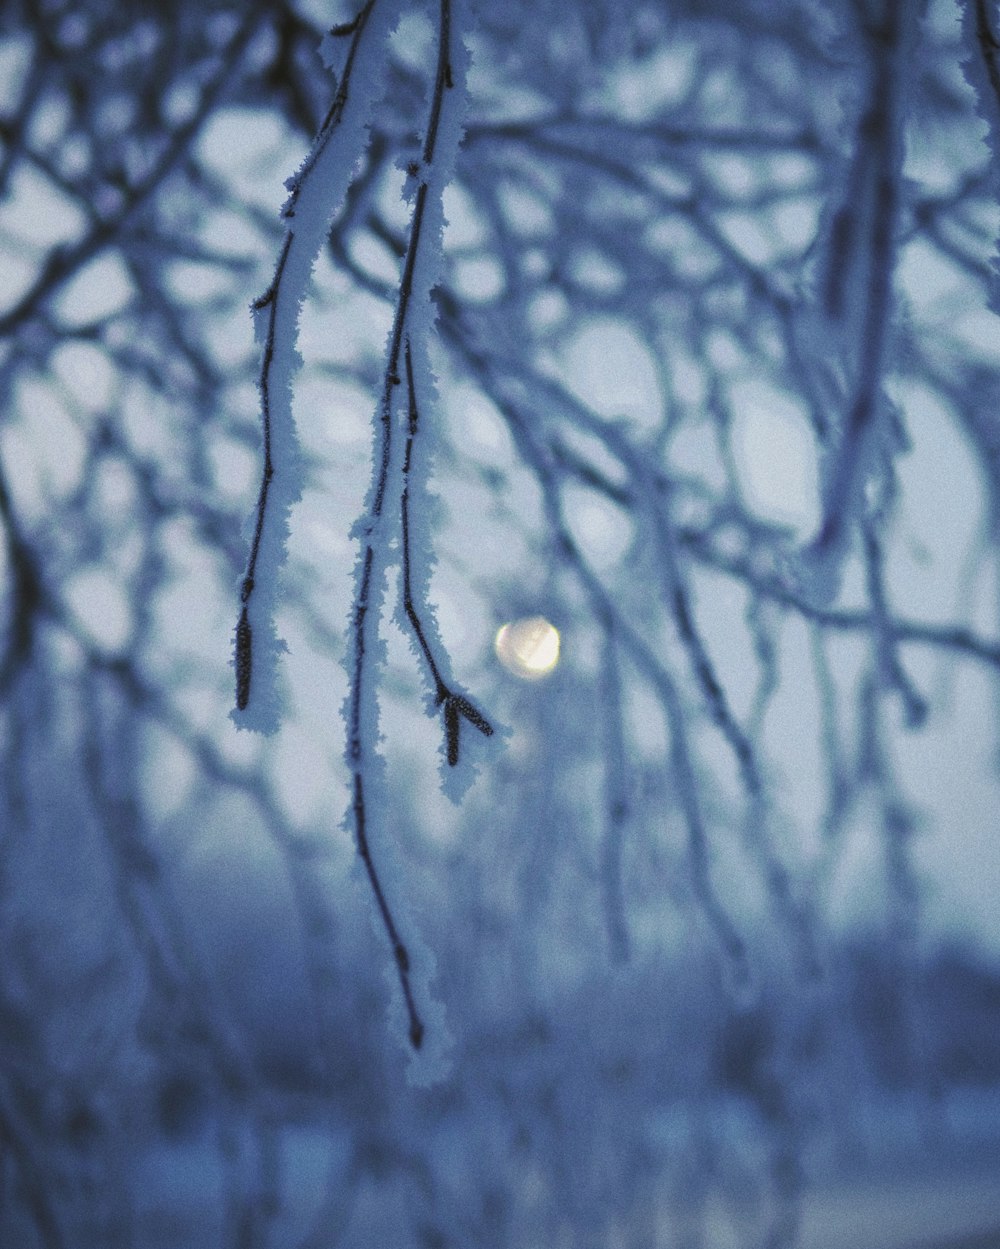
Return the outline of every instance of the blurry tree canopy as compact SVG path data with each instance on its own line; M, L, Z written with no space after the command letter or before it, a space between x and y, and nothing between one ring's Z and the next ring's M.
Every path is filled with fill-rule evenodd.
M1000 465L997 237L1000 232L1000 16L992 0L676 0L497 0L112 3L6 0L0 27L0 1242L23 1245L609 1245L794 1244L811 1170L851 1135L844 1107L878 1089L997 1082L995 1039L957 1044L934 1011L955 1009L981 1039L996 1019ZM155 1144L199 1140L202 1186L170 1223L149 1168ZM521 620L550 658L512 660L510 628Z

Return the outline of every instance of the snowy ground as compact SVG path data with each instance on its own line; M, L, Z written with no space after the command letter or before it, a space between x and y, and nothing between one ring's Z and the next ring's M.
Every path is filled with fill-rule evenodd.
M1000 1090L971 1089L953 1092L931 1106L921 1097L872 1099L854 1115L856 1155L830 1167L810 1192L805 1203L801 1249L1000 1249Z
M870 1177L811 1192L805 1204L801 1249L1000 1249L1000 1151L991 1166L986 1159L965 1169L943 1174L902 1173Z
M925 1103L912 1098L874 1100L852 1115L852 1138L806 1161L812 1178L803 1206L800 1249L1000 1249L1000 1090L954 1094L939 1103L932 1123ZM315 1222L344 1234L315 1242L316 1249L339 1243L354 1249L412 1243L398 1231L409 1226L412 1213L398 1184L349 1181L347 1135L335 1142L317 1127L301 1126L282 1131L269 1171L260 1156L231 1140L228 1152L217 1136L153 1148L133 1161L142 1205L133 1212L132 1236L139 1249L212 1249L241 1242L233 1227L242 1218L259 1219L273 1197L267 1245L298 1246ZM746 1249L730 1224L716 1226L710 1209L705 1220L705 1249ZM674 1249L678 1227L665 1210L659 1233L663 1249ZM337 1195L323 1214L324 1194L332 1191ZM726 1123L737 1122L729 1106ZM268 1175L275 1187L266 1193Z

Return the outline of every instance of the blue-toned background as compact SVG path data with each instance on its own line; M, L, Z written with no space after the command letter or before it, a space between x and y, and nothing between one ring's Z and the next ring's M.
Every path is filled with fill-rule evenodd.
M1000 18L992 0L843 2L535 0L117 4L14 0L0 4L0 1246L41 1249L410 1249L996 1249L1000 1244L1000 621L1000 322L996 300ZM275 432L276 479L294 503L283 570L274 546L259 573L276 605L280 726L266 737L234 725L234 639L262 472L261 353L248 308L272 286L288 232L323 234L314 200L332 220L294 335L278 332L295 425ZM398 968L356 847L354 774L364 775L367 843L408 963L425 1039L412 1049ZM318 130L353 153L343 202L301 195L299 220L279 216ZM457 769L416 618L450 685L497 729L489 739L462 718ZM426 148L439 52L452 57L442 116L466 127L453 174ZM398 321L418 358L419 432L406 476L407 383L387 377L391 328ZM385 574L367 611L373 639L359 667L356 560L369 540ZM394 441L384 524L372 521L382 394ZM443 199L444 239L413 234L420 181ZM364 764L344 762L352 697L364 678ZM437 291L400 312L409 249Z

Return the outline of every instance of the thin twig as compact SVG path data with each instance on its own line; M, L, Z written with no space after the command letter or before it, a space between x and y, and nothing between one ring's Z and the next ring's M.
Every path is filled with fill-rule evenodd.
M433 161L445 90L451 83L450 50L450 0L441 0L437 68L426 135L422 149L423 175L418 186L391 331L380 405L370 511L364 525L365 544L353 615L353 662L350 670L348 759L353 773L353 818L356 843L366 870L384 928L392 946L398 978L409 1019L409 1039L414 1049L419 1049L425 1030L417 1009L411 985L409 957L390 908L368 843L364 772L367 756L363 719L366 671L377 640L379 615L374 597L376 582L384 576L388 552L382 525L392 454L393 413L396 388L401 384L400 361L409 308L413 294L416 264L422 240L429 185L427 175ZM449 754L457 756L457 734L453 728L458 709L446 694L444 702Z
M252 634L248 613L248 605L255 587L256 569L264 527L270 485L274 475L272 448L271 380L275 351L275 339L280 285L295 234L288 229L271 284L252 306L254 311L268 310L268 320L259 383L261 397L263 464L251 549L246 572L241 585L241 612L237 628L236 651L236 699L239 710L245 710L249 702L252 672Z
M405 365L408 393L408 432L404 455L403 474L404 482L401 503L403 592L404 610L426 662L435 688L435 706L443 706L443 713L447 758L450 766L456 766L459 760L459 734L461 718L465 719L486 737L493 736L494 729L487 719L462 695L450 689L443 679L416 607L412 587L410 529L410 478L414 446L419 424L419 412L416 394L410 342L408 336L405 348Z
M285 301L295 295L282 295L282 284L296 237L291 225L303 186L343 118L356 54L375 0L368 0L353 24L353 36L335 99L304 163L292 182L289 197L282 211L286 224L286 232L270 286L250 306L254 314L268 313L259 380L263 450L263 464L250 553L240 592L241 608L237 627L235 657L236 705L239 712L247 709L252 691L254 639L249 614L249 605L257 584L256 572L267 517L271 484L275 473L273 454L272 386L274 382L279 314L285 315Z

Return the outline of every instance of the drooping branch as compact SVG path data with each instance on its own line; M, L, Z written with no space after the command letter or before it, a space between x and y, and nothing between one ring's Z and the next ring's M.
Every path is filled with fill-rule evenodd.
M241 608L235 636L236 707L232 718L240 726L273 733L278 723L278 702L275 686L277 659L281 646L273 624L288 531L288 512L302 489L298 447L291 403L291 382L300 362L296 350L299 318L314 264L366 144L369 117L379 93L392 10L391 3L368 0L357 17L335 99L300 170L287 183L290 193L281 213L286 232L270 286L251 306L262 349L259 389L261 394L262 470L247 566L240 587Z
M409 162L408 175L415 184L412 213L392 322L376 426L372 481L365 513L356 526L363 541L351 625L352 649L348 665L349 689L345 713L348 727L347 762L352 774L353 798L351 812L355 836L382 923L391 944L409 1023L409 1040L414 1049L420 1048L424 1033L411 982L409 954L402 940L368 842L370 778L378 773L378 672L381 650L379 638L385 584L397 537L403 552L403 612L430 673L435 705L442 708L448 764L455 766L459 759L459 725L463 718L488 737L494 729L468 699L450 687L443 655L435 654L427 625L419 612L413 586L414 549L410 514L415 442L420 424L411 335L420 336L422 353L432 320L430 294L437 277L443 222L442 196L461 135L456 116L447 118L448 143L440 150L446 97L455 86L451 0L440 0L436 66L420 160ZM407 431L402 456L394 426L403 409ZM400 483L399 510L387 506L390 485ZM407 400L402 406L397 399L405 372Z
M828 599L834 590L829 574L838 564L874 458L888 445L889 417L883 384L893 319L893 281L898 243L897 236L902 204L903 129L909 80L912 76L911 56L921 9L920 0L886 0L871 7L879 11L862 30L869 62L864 97L853 141L852 158L843 190L829 223L818 294L824 341L815 341L815 352L829 352L831 340L837 347L844 376L841 419L827 474L821 525L810 549L818 596Z
M247 709L251 692L253 639L249 616L249 603L256 585L256 573L263 534L270 489L274 474L272 450L272 376L275 352L278 309L278 295L294 236L290 229L286 235L271 285L252 305L254 312L268 310L268 320L259 381L261 404L263 463L250 555L240 592L242 606L237 627L235 664L236 676L236 705L241 712Z
M465 719L484 736L493 736L494 728L465 696L450 688L443 677L439 661L435 660L426 625L418 612L413 590L410 518L410 480L415 442L419 425L419 412L416 394L411 346L407 338L405 353L405 363L408 397L408 428L403 465L403 488L401 502L403 603L405 615L411 626L415 639L427 665L434 687L434 704L442 709L444 723L447 763L454 768L459 762L459 737L461 720Z

